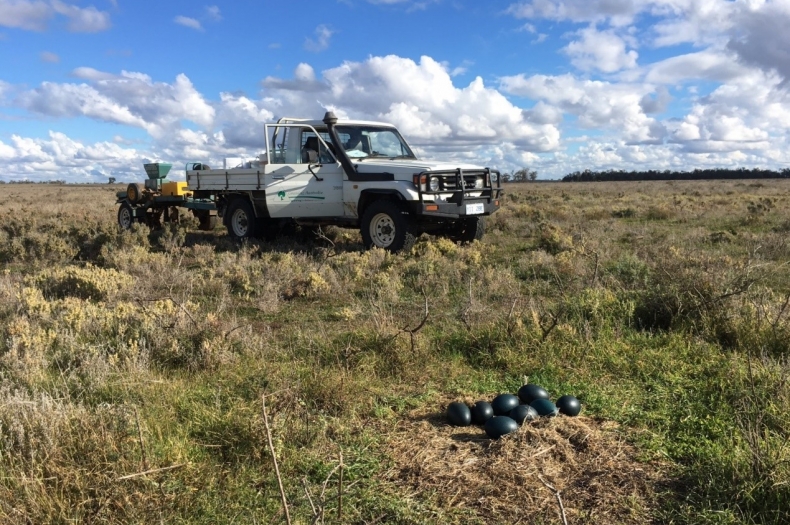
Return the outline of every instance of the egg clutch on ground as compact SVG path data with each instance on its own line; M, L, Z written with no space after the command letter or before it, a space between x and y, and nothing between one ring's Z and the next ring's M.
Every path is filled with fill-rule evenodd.
M517 395L506 393L498 395L490 402L483 400L477 401L471 408L463 402L453 402L447 407L446 416L449 423L455 426L468 426L473 423L484 427L486 434L494 440L517 430L519 425L543 417L555 416L559 413L569 416L577 416L581 410L581 403L577 398L571 395L562 395L555 403L551 401L548 392L540 386L532 384L525 384L519 390Z

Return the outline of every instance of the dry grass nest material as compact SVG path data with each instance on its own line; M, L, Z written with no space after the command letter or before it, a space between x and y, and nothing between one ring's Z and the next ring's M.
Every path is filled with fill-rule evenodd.
M651 523L650 512L655 506L657 489L662 480L661 466L637 461L637 449L626 442L616 423L581 417L574 418L563 416L542 419L523 425L517 432L496 440L489 439L479 427L454 427L447 424L443 414L424 414L414 413L394 427L387 444L395 465L387 474L388 481L434 501L438 506L447 510L472 513L485 523L563 523L563 512L568 523L618 524L623 523Z

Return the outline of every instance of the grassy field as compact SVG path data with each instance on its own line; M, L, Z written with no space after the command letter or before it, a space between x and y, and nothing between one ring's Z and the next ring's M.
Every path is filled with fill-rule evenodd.
M112 186L0 185L0 523L415 523L459 524L570 523L784 524L790 521L790 181L768 181L520 184L507 187L504 208L488 221L486 240L466 247L423 235L410 253L364 252L357 231L330 228L320 235L304 231L276 242L231 243L222 230L201 233L193 219L155 231L118 232ZM554 397L571 392L583 401L582 416L540 420L499 441L486 440L481 429L446 426L443 409L453 400L472 402L515 390L527 379L545 386ZM287 501L288 519L281 498L274 457Z

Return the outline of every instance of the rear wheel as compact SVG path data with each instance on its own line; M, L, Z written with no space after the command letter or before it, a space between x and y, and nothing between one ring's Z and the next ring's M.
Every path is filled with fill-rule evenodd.
M254 237L257 233L257 221L252 207L248 200L241 198L237 198L232 201L225 212L224 218L227 229L230 236L236 239L244 239Z
M118 223L122 230L130 230L134 221L134 215L133 210L131 206L128 202L123 202L120 207L118 211Z
M410 249L415 241L415 236L410 229L410 223L408 215L404 214L394 202L385 200L380 200L372 203L364 212L361 221L361 233L364 245L368 249L374 246L393 252Z

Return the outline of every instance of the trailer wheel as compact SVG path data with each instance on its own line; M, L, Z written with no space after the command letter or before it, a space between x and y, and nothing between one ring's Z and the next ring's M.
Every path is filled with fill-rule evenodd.
M454 241L459 241L464 244L473 242L475 240L480 240L483 238L485 230L485 221L483 217L468 217L460 220L454 224L450 237Z
M204 231L212 231L216 228L217 224L217 215L212 215L207 214L199 218L199 230Z
M143 186L137 183L130 183L127 187L127 198L131 203L136 204L143 200Z
M131 205L127 202L123 202L120 207L118 211L118 223L121 229L126 230L130 230L135 219Z
M237 239L253 238L257 232L257 221L252 207L248 200L241 198L237 198L230 203L224 215L225 220L225 224L231 237Z
M361 221L361 233L364 245L368 249L376 246L394 253L403 250L407 250L412 247L416 238L410 228L408 215L403 214L400 209L394 202L386 200L377 200L370 204L363 214Z

